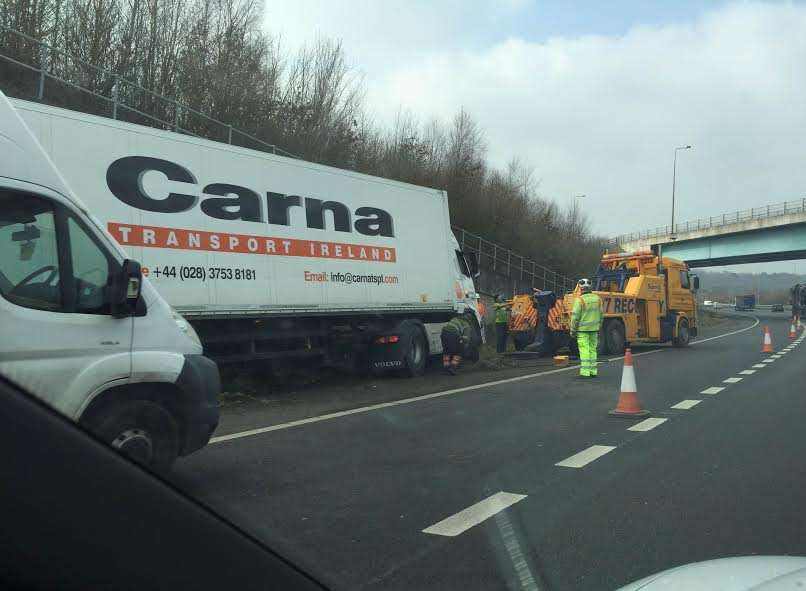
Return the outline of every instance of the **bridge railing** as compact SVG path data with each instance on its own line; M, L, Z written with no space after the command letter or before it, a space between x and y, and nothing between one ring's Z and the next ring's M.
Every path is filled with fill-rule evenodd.
M609 239L608 244L614 246L630 242L667 236L729 225L754 220L777 217L797 213L806 213L806 198L793 200L760 207L737 211L716 216L706 217L675 224L674 229L669 225L659 227L649 230L626 234Z

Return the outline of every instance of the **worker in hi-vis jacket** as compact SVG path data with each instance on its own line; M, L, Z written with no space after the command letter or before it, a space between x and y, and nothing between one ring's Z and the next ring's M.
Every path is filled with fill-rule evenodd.
M592 285L590 279L584 278L579 280L578 285L582 295L575 300L571 316L570 337L576 338L580 357L580 377L588 378L597 377L597 359L599 334L603 320L601 301L599 297L592 292Z

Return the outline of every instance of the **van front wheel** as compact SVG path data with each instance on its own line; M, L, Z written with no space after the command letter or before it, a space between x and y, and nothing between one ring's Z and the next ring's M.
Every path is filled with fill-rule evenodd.
M175 421L169 412L161 406L153 402L140 400L116 401L100 409L85 421L87 428L105 442L136 462L156 472L165 473L170 469L178 454L178 429Z

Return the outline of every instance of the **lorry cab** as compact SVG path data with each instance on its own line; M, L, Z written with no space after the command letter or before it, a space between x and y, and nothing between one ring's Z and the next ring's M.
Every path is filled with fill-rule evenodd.
M202 355L202 348L192 328L173 311L143 276L138 263L129 259L102 226L95 221L64 180L5 96L0 94L0 240L0 372L71 419L80 422L115 448L152 468L165 471L177 456L187 454L205 445L218 422L217 398L221 388L216 364Z

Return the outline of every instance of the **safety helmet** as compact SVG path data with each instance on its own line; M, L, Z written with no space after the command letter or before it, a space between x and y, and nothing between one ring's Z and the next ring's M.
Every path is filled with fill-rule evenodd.
M592 284L590 279L586 278L583 278L578 281L578 284L577 284L582 291L590 291L592 288Z

